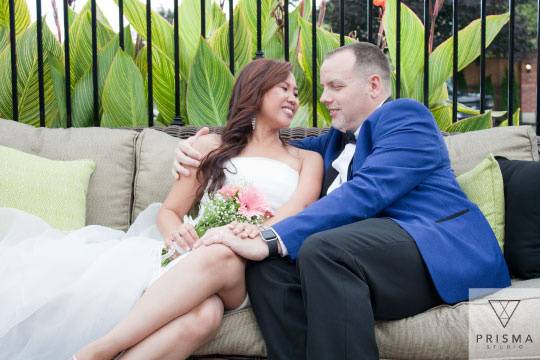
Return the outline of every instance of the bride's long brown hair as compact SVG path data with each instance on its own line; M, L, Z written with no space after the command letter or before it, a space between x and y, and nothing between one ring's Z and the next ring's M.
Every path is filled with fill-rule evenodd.
M232 158L239 155L253 135L252 120L261 108L264 96L271 88L287 79L291 71L291 64L284 62L266 59L257 59L245 66L238 76L232 91L226 125L221 136L222 144L216 149L210 152L202 161L197 172L197 179L200 185L196 195L199 200L208 186L208 193L214 193L224 185L225 177L224 171L226 162Z

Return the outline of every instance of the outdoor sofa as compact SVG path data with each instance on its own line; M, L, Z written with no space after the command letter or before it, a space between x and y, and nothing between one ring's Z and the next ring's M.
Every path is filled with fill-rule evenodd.
M171 166L178 137L185 138L195 133L196 128L171 126L167 128L127 129L85 128L57 129L37 128L6 120L0 120L0 144L44 157L59 160L92 159L96 162L96 168L90 180L87 196L86 223L103 225L118 229L126 230L140 212L150 204L164 199L172 184ZM468 357L468 312L470 305L467 301L453 305L443 305L412 317L396 321L378 322L375 327L381 357L387 359L463 359ZM539 160L537 137L532 127L521 126L491 129L445 137L453 167L457 175L466 172L482 161L490 153L518 160ZM226 313L222 325L215 339L197 351L195 358L265 358L266 350L252 310L248 309ZM524 296L521 300L520 311L511 322L528 322L540 313L540 297ZM317 134L325 130L296 128L284 130L282 135L288 139L296 139ZM481 320L489 327L501 326L485 300ZM513 280L513 287L540 288L540 278L525 281ZM295 336L295 334L283 334L283 336Z

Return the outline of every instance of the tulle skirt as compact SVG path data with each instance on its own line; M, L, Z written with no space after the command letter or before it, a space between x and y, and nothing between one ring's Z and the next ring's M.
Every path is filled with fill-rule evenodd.
M105 334L126 315L145 290L166 269L161 269L161 251L163 242L155 224L159 204L153 204L137 218L127 233L100 226L89 226L70 232L55 230L39 218L15 209L0 208L0 359L20 360L45 359L69 359L79 348Z

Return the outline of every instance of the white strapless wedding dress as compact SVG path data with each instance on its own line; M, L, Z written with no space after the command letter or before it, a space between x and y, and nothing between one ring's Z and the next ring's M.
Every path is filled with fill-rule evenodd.
M153 204L142 212L126 233L121 231L95 225L69 232L56 230L37 217L15 209L0 208L0 359L21 360L58 360L67 359L80 348L91 341L103 335L125 316L150 283L163 272L160 265L163 241L154 223L160 204ZM298 172L282 162L262 157L236 157L227 164L226 184L253 185L262 192L274 211L285 203L296 189L298 181Z

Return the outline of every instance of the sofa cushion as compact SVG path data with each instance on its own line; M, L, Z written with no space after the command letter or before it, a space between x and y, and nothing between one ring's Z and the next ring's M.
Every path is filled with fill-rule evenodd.
M464 302L453 305L440 305L416 316L394 321L378 321L375 328L377 341L381 358L394 359L424 359L428 360L443 359L467 359L469 351L469 317L470 307L475 306L474 310L481 323L474 325L481 329L502 330L488 300L493 298L504 297L507 290L503 290L472 302ZM195 355L239 355L257 357L266 357L266 348L251 308L226 313L220 329L214 339L196 351ZM540 286L540 279L514 282L510 289L518 288L525 289L530 288L536 291L529 296L525 294L520 297L520 308L512 319L512 325L527 328L528 324L540 323L540 297L536 295ZM539 342L535 342L534 348L529 347L528 351L538 351Z
M468 199L477 205L487 220L495 235L501 249L503 249L505 230L505 216L504 191L503 178L497 161L491 154L485 159L472 169L458 176L457 180L461 188L466 195Z
M0 145L0 207L6 207L19 209L40 217L56 229L65 230L73 230L85 226L86 198L89 180L95 168L95 163L91 160L82 160L64 161L52 160L40 157Z
M518 127L500 127L477 131L447 136L445 138L452 166L457 176L471 169L479 163L491 153L495 156L503 156L512 160L533 160L538 161L539 157L538 152L538 146L535 132L533 127L529 126L520 126Z
M503 174L504 182L506 217L506 239L504 250L505 258L512 276L524 279L536 278L540 277L540 187L538 182L540 178L540 162L505 160L500 158L499 163Z
M79 128L59 129L37 128L9 120L0 120L0 144L54 160L65 160L92 159L96 164L96 169L89 182L87 198L86 225L95 224L111 227L117 229L126 230L129 225L131 207L132 187L135 165L135 142L138 135L137 131L122 129L92 128Z
M170 190L174 181L171 171L174 158L174 152L179 140L163 132L151 129L144 129L140 134L138 139L136 148L137 154L137 170L134 182L134 196L132 220L133 222L138 214L153 202L163 202Z

